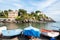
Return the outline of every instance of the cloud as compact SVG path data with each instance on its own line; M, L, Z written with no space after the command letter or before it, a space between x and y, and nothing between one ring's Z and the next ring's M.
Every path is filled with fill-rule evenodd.
M0 3L3 3L5 1L1 0L0 1Z
M15 6L17 8L15 9L20 8L26 9L30 11L32 10L33 11L38 10L42 10L43 12L44 9L52 4L58 0L2 0L4 1L4 5L7 5L8 6L11 5L11 7ZM8 5L6 4L10 4L9 5ZM2 3L2 5L3 5L3 4Z
M57 2L53 4L46 8L45 8L44 12L46 12L52 14L59 15L60 13L60 1L57 1Z
M16 6L16 8L21 8L26 9L30 11L33 10L33 11L38 10L42 10L47 7L49 6L57 0L3 0L5 5L9 6L10 5L13 5L10 7ZM6 4L10 4L8 5ZM30 10L30 8L31 8L31 9Z
M20 8L23 7L21 4L15 3L13 5Z
M39 10L43 11L45 14L53 18L57 18L58 16L60 16L60 1L59 0L0 0L0 10L4 10L4 9L18 9L21 8L21 9L24 9L27 10L28 12ZM53 16L54 15L54 16ZM57 16L57 17L56 16Z
M19 0L3 0L5 1L16 2L21 1Z
M60 21L59 16L60 18L60 1L59 0L57 1L53 4L49 6L43 10L45 13L47 15L53 18L54 20L59 21Z
M46 1L34 3L32 1L31 4L37 7L37 9L41 10L45 10L43 9L49 6L58 0L46 0Z

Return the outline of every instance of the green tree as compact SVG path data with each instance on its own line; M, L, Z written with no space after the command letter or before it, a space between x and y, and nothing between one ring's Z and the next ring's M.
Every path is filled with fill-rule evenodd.
M27 11L23 9L19 9L18 11L19 15L24 14L22 15L27 14Z
M9 9L8 11L14 11L10 9Z
M0 13L0 18L5 18L4 13L2 10Z
M8 11L6 10L4 10L4 16L7 17L8 17Z
M34 12L36 13L40 13L42 12L38 10L36 11Z
M0 13L0 16L3 16L4 15L2 10Z
M30 16L33 17L35 13L33 12L32 11Z

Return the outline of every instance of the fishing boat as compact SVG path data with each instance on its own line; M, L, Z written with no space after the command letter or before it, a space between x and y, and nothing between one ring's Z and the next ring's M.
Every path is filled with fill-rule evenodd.
M52 30L58 32L59 32L59 36L55 37L58 39L60 39L60 30Z
M22 30L20 29L16 29L12 30L3 30L2 32L2 36L7 37L17 36L17 35L21 34Z
M32 27L31 25L28 27L24 28L23 33L23 35L27 36L29 38L35 37L38 38L40 37L40 30L34 27Z
M41 35L48 37L57 37L59 34L59 32L52 30L41 29Z
M7 27L5 26L1 26L0 29L0 39L2 36L2 32L3 30L7 30Z
M1 28L0 26L0 36L2 34L2 30L7 30L7 27L6 26L2 26Z

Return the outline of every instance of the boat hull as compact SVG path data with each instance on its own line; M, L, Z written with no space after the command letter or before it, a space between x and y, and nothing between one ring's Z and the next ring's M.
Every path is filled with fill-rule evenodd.
M2 36L9 37L17 36L17 35L21 34L22 30L18 29L14 29L16 30L3 30L2 32Z
M46 38L51 38L48 34L48 32L55 32L59 33L60 32L55 30L50 30L42 29L41 32L41 36L45 37ZM54 38L60 39L60 35L60 33L59 35L59 36L57 36Z

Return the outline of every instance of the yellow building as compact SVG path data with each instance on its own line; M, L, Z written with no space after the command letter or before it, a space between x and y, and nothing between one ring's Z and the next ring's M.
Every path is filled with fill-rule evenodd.
M17 10L15 11L9 11L8 14L8 21L11 21L9 22L14 21L15 21L15 19L18 15L18 11Z

